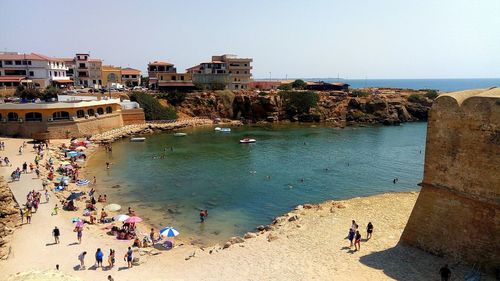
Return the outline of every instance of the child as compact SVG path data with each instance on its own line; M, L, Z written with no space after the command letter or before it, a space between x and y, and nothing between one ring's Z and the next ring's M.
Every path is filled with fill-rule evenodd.
M360 235L359 231L356 231L354 246L355 244L355 250L358 251L360 250L360 246L361 234Z
M51 215L54 216L52 215L57 215L58 214L58 210L59 208L57 204L56 204Z

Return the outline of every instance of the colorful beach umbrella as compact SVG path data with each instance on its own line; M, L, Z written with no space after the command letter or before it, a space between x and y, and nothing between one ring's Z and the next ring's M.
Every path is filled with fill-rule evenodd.
M142 218L135 216L131 216L133 217L130 217L123 222L128 223L135 223L142 222L143 220Z
M105 205L105 209L109 211L117 211L121 209L121 206L117 204L110 204L106 206Z
M179 235L180 233L175 229L177 228L171 227L166 227L160 230L160 234L166 237L174 237Z
M79 146L74 149L78 151L80 150L84 150L88 149L84 146Z
M121 214L119 215L118 215L114 217L113 216L114 221L124 221L128 219L129 218L131 217L125 214Z
M78 156L78 152L74 151L71 151L67 153L67 156L71 157L75 157Z

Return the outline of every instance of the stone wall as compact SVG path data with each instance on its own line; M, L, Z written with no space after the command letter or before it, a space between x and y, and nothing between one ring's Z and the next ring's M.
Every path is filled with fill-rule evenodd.
M125 109L127 110L122 110L122 117L124 125L141 124L145 124L145 115L143 109Z
M13 196L13 195L7 184L2 177L0 180L0 243L0 259L7 259L9 254L9 242L14 229L19 226L20 218L19 211L19 207Z
M424 175L421 192L402 236L402 242L419 247L436 254L455 258L473 264L478 264L487 269L500 268L500 171L500 87L486 90L472 90L442 95L436 99L429 115Z

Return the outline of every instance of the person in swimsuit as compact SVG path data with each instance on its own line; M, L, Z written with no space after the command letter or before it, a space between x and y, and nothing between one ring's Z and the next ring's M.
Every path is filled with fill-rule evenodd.
M77 227L76 232L77 232L77 236L78 242L80 245L81 243L83 232L83 228L81 227Z
M84 263L85 257L87 253L85 250L84 252L82 252L78 257L79 262L80 260L80 270L84 270L85 268L85 261Z
M115 261L115 251L112 249L110 249L110 252L108 260L108 269L109 269L113 268Z
M102 267L103 255L103 253L100 248L98 248L95 255L96 261L96 268L100 266Z
M133 252L131 248L132 247L128 247L128 250L124 257L124 260L126 260L128 264L128 268L132 268L133 264L132 266L133 256Z
M373 230L373 226L371 222L369 222L367 226L367 240L371 238L372 236Z
M351 228L349 229L348 238L350 242L350 248L352 248L353 244L353 240L355 235L355 231Z
M356 230L355 238L354 247L355 245L355 250L358 251L360 250L360 245L361 235L358 230L357 232Z

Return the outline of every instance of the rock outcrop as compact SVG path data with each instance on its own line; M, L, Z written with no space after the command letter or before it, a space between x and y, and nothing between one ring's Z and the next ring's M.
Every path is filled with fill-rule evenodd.
M178 112L184 116L193 116L211 118L244 119L250 122L298 121L303 122L332 122L340 126L358 123L378 123L390 125L404 122L421 121L427 120L427 114L433 101L424 97L416 102L408 101L407 97L409 93L420 93L416 90L408 93L378 94L365 97L353 97L345 93L333 92L318 92L319 100L315 108L311 108L309 112L291 116L285 109L286 105L282 97L276 93L261 93L249 91L242 91L231 94L227 94L222 95L216 92L206 93L189 93L181 104L177 106Z
M9 240L10 236L16 227L18 227L18 223L20 219L18 205L13 196L6 182L2 179L0 179L0 245L0 259L7 259L9 254Z

